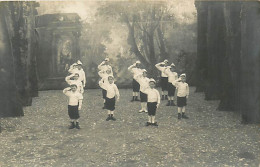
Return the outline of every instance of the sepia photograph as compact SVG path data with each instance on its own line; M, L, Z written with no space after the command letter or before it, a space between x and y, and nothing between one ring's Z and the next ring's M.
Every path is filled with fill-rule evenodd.
M163 167L260 167L260 1L256 0L50 0L19 0L15 1L0 1L0 167Z

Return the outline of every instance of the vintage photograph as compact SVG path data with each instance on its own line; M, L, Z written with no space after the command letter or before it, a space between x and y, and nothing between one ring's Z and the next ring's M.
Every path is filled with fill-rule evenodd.
M20 1L0 1L0 151L0 167L136 167L260 167L260 2L256 0L144 0L56 0Z

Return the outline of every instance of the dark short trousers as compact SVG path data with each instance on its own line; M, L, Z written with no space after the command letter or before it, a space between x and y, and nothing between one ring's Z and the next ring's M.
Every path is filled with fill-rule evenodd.
M134 78L132 83L133 87L133 92L139 92L140 90L140 85Z
M107 91L104 89L102 89L102 93L103 99L105 99L107 94Z
M160 83L162 90L163 91L167 91L168 83L168 77L161 77Z
M168 96L174 96L175 94L176 87L171 83L168 82Z
M115 97L111 98L111 99L106 97L105 100L105 107L107 110L114 111L115 109Z
M151 116L155 116L157 107L156 104L157 106L157 102L148 102L147 105L148 111L148 115Z
M78 109L78 105L76 106L74 106L68 105L68 114L71 120L72 119L79 119L80 118Z
M177 97L177 106L179 107L183 107L187 105L187 103L186 96L184 97Z
M140 101L143 102L147 102L147 94L143 93L144 92L140 91Z

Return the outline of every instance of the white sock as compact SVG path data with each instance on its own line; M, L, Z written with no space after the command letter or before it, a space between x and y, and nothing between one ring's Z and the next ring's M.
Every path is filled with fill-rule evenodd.
M108 111L108 115L112 114L111 113L111 111L110 110L106 110Z
M182 109L181 107L178 107L178 113L181 113Z
M151 116L148 116L148 121L150 124L152 120Z

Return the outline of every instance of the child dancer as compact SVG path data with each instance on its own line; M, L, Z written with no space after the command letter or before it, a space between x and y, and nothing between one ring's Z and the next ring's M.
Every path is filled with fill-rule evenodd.
M77 85L73 84L69 87L64 89L63 92L65 95L69 97L68 112L68 114L71 120L71 124L69 128L70 129L71 129L75 128L80 129L79 123L78 119L80 118L79 114L79 110L81 110L83 97L82 94L77 91Z
M74 85L72 84L77 85L77 91L82 94L84 93L83 85L81 81L79 79L79 75L78 73L74 73L70 75L65 78L65 81L70 85Z
M77 63L78 72L79 76L79 80L82 82L83 86L83 89L85 87L86 83L86 78L85 73L82 67L82 62L78 60Z
M105 102L105 107L108 111L108 116L106 120L107 121L111 120L115 121L116 119L114 117L115 104L116 100L118 101L120 96L119 91L117 87L114 83L114 77L112 76L108 76L108 83L104 83L102 80L100 81L99 82L100 87L106 90L107 92Z
M136 61L136 63L135 63L129 67L128 66L128 70L132 72L133 76L133 83L132 81L133 89L133 97L131 101L131 102L135 101L139 101L138 98L138 94L140 90L140 85L136 80L136 76L143 73L142 69L140 67L141 62L140 61Z
M113 76L113 74L110 68L106 68L108 69L105 71L99 71L98 74L101 78L102 82L107 84L108 82L108 76ZM101 88L102 90L102 95L104 100L104 104L103 109L105 109L105 105L106 93L107 93L105 89Z
M174 83L177 89L177 98L178 114L178 119L185 118L183 119L188 119L188 118L185 114L185 108L187 104L187 99L189 95L189 87L187 83L186 82L186 74L181 74L180 77L180 79L176 80L178 81Z
M165 73L164 71L169 67L167 67L168 63L168 60L164 60L164 62L159 63L154 66L157 68L160 72L161 70L161 81L160 81L162 92L162 100L166 99L165 100L169 99L167 97L167 91L168 81L168 77Z
M175 83L178 78L178 75L175 71L174 73L175 67L176 66L172 63L170 66L170 69L165 69L164 73L168 76L168 104L167 102L166 106L175 106L174 101L175 92L176 88L172 83Z
M144 69L143 68L143 73L136 76L136 80L140 85L140 96L141 106L141 110L139 110L140 113L144 112L148 112L147 109L147 94L144 93L144 92L148 87L149 89L149 83L150 79L146 77L147 75L147 71Z
M98 65L98 69L101 71L105 71L110 70L113 76L113 71L111 66L109 64L109 58L105 58L105 60L101 62L102 63Z
M144 93L146 93L148 98L147 106L148 110L148 123L147 121L146 126L152 125L153 126L158 126L157 122L155 122L156 109L159 107L160 101L160 95L158 91L158 90L155 89L155 85L156 83L154 79L150 79L149 84L150 87L145 90Z

